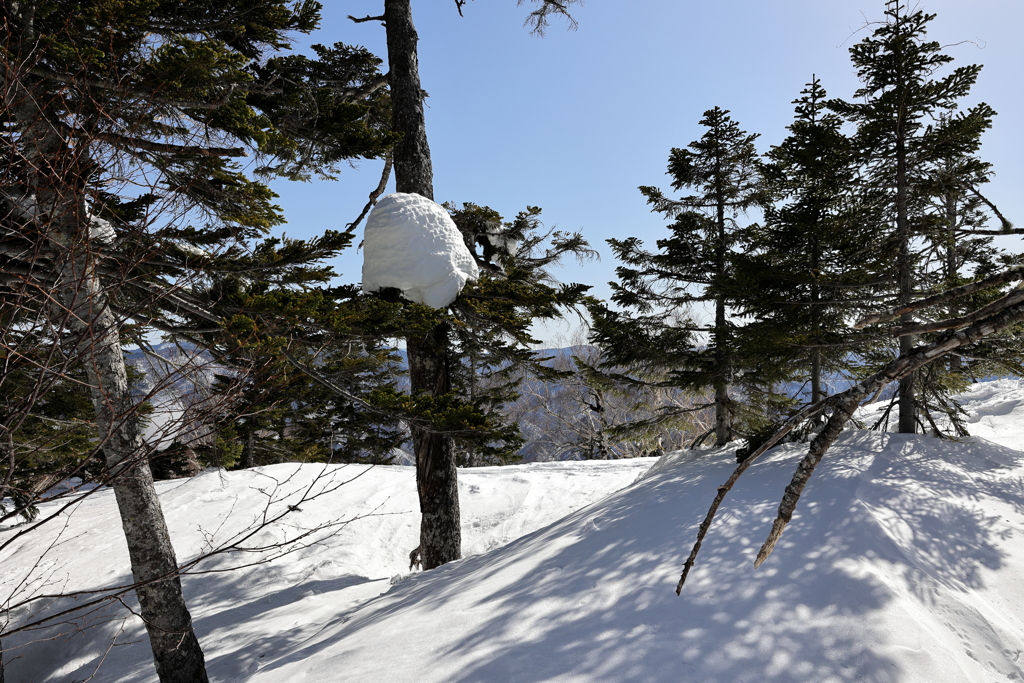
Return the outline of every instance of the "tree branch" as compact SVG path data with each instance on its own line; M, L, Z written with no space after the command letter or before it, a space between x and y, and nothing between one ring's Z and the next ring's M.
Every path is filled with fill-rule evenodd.
M815 467L838 436L853 413L865 398L956 349L990 336L1024 320L1024 302L1004 308L998 313L978 322L967 328L945 336L933 343L919 348L890 362L873 375L847 390L803 409L789 420L744 462L739 465L727 482L720 487L703 523L699 527L697 540L686 561L676 592L680 593L719 506L727 493L755 459L775 444L799 424L833 405L836 409L823 430L813 441L807 455L801 463L785 493L771 531L758 555L755 566L760 565L770 554L792 516L800 496Z
M162 143L143 139L124 136L108 132L93 132L84 136L110 143L122 149L136 149L163 154L173 154L222 157L245 157L247 152L242 148L222 148Z
M385 154L385 163L379 184L369 195L369 200L356 220L346 226L346 232L351 233L356 229L366 215L375 204L385 189L390 176L393 165L393 153L390 151Z
M1024 289L1015 289L1005 296L990 304L970 314L957 318L928 323L917 324L889 330L889 333L895 336L901 336L956 329L973 323L997 311L1024 301Z
M1024 278L1024 265L1018 265L987 278L960 286L900 307L866 316L852 326L855 329L861 329L869 325L892 321L904 314L941 304L945 302L1005 283Z

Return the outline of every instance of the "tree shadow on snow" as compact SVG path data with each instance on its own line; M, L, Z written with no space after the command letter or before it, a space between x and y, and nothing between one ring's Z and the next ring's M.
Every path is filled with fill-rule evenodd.
M435 681L504 683L553 680L603 682L690 680L718 683L750 681L805 682L835 680L899 681L913 663L885 653L926 648L927 628L892 630L879 614L901 592L926 600L937 592L981 587L985 570L1000 568L1004 558L998 545L999 525L979 504L992 490L1019 510L1024 509L1021 481L1007 475L1024 455L1004 448L993 461L991 446L957 446L959 453L937 460L935 448L915 446L899 435L846 434L819 467L774 555L756 572L751 563L774 517L782 491L807 446L795 444L779 449L753 468L727 498L681 597L673 595L680 567L717 486L726 479L733 465L726 460L691 462L654 475L622 493L486 555L474 557L407 580L313 642L272 664L272 668L302 663L346 672L346 680ZM401 645L430 640L430 656L424 661L422 648Z

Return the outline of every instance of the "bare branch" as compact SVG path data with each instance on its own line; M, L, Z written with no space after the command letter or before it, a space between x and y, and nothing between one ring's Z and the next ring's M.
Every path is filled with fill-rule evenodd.
M1024 301L1024 289L1015 289L1005 296L990 304L970 314L956 318L929 323L925 323L895 328L888 332L895 336L903 336L955 329L969 325L1011 305Z
M358 226L383 193L389 180L393 165L393 154L389 151L385 156L385 162L380 181L378 185L369 195L369 200L356 220L346 226L346 232L352 233Z
M108 132L96 132L89 134L92 138L104 141L126 150L141 150L165 154L173 154L224 157L243 157L247 156L244 148L222 148L187 145L179 145L157 142L139 138L130 137Z
M853 325L853 329L861 329L869 325L892 321L904 314L941 304L979 291L1024 278L1024 265L1018 265L990 277L958 287L950 289L930 297L896 308L866 316Z
M685 563L683 572L677 587L677 596L680 592L718 508L725 496L754 459L776 443L800 423L831 406L836 407L826 426L812 442L808 454L801 463L785 493L771 531L758 555L755 566L759 566L770 554L792 516L800 496L816 466L824 454L834 442L856 409L869 395L876 394L884 387L903 378L929 363L957 349L1000 332L1008 327L1024 320L1024 302L1005 307L997 313L969 327L947 335L931 344L919 348L890 362L873 375L847 390L802 410L789 420L744 462L740 464L726 483L722 486L699 529L697 541Z

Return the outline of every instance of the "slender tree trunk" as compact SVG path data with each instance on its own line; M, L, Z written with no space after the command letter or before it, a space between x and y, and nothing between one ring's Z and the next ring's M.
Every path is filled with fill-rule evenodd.
M60 124L44 125L45 112L39 111L29 139L37 141L26 155L34 172L30 184L36 194L37 208L43 229L49 230L53 245L61 255L58 278L59 315L77 338L76 354L83 362L89 382L101 446L109 470L127 544L142 617L149 635L159 680L163 683L206 683L207 678L202 650L194 633L191 618L184 601L175 554L157 496L133 396L131 392L116 319L95 267L100 256L90 238L91 220L83 196L85 181L84 169L89 167L82 148L69 149L56 133Z
M732 361L729 345L726 312L723 294L719 291L715 293L716 311L716 318L714 335L715 353L715 430L717 446L723 446L733 439L733 414L729 394L729 387L732 371ZM717 199L717 216L716 274L718 280L724 280L726 276L726 226L722 171L719 165L716 171Z
M733 419L729 396L729 385L727 373L731 370L729 361L725 329L726 319L724 302L716 301L715 362L717 370L714 387L715 399L715 424L716 446L724 446L732 439Z
M250 425L246 435L246 442L243 450L241 467L244 469L249 469L255 466L255 429Z
M416 462L417 486L421 511L420 556L423 569L431 569L461 557L461 538L460 513L457 484L456 454L453 440L448 436L413 427L413 440ZM445 324L434 328L425 339L407 341L411 385L413 390L438 396L451 391L447 354L448 330Z
M896 173L896 211L898 248L897 271L899 295L898 302L901 307L913 301L913 278L910 249L911 238L909 220L908 197L909 184L907 167L908 159L908 151L906 146L905 111L900 106L897 116L895 139ZM915 374L911 373L899 381L899 418L898 429L899 433L917 433L917 403L915 393ZM901 356L909 354L915 346L915 338L909 334L899 338L899 352ZM906 86L906 65L899 61L896 65L897 71L897 87L902 88ZM901 326L913 323L913 314L907 313L900 317Z
M418 194L433 200L432 165L426 134L422 91L419 78L417 45L418 37L413 23L410 0L385 0L384 6L394 130L404 136L393 152L397 192ZM456 455L453 439L448 436L413 427L411 431L416 459L417 481L421 512L420 555L423 568L430 569L461 557L461 537ZM448 373L449 358L447 325L440 325L422 339L407 338L407 346L412 394L442 395L452 390Z
M824 397L822 386L822 356L820 347L814 347L811 354L811 403L816 403ZM811 339L816 343L820 343L820 308L818 304L820 297L818 284L811 284L811 328L812 332ZM821 258L820 249L817 239L812 239L812 272L818 272L821 266L820 262ZM821 222L820 212L816 212L816 222Z
M945 194L944 199L947 227L945 262L947 289L956 286L955 282L958 276L958 265L956 237L957 217L957 196L955 192L950 191ZM948 368L954 372L961 372L963 368L960 355L950 354L948 358ZM954 300L948 304L947 313L949 318L956 318L959 314L959 306ZM953 170L947 167L947 173Z
M139 421L130 389L116 322L95 272L92 254L80 252L84 246L80 242L71 246L72 254L62 289L63 304L77 322L75 326L80 336L79 351L85 363L102 444L128 546L134 582L141 584L137 589L141 612L150 639L159 680L165 683L191 683L208 681L203 654L193 630L191 618L184 601L175 554L156 492Z
M908 202L907 151L901 123L900 130L897 134L896 149L896 199L898 254L897 262L899 293L898 301L901 306L908 304L913 300L913 278L910 249L910 234ZM917 430L917 407L914 372L899 380L899 416L898 429L899 433L914 434ZM911 334L899 337L899 352L902 357L911 353L915 345L915 339ZM901 325L911 325L914 321L913 313L907 313L900 317Z
M141 615L149 634L159 680L163 683L207 683L206 665L183 597L176 558L156 492L137 413L131 393L116 320L95 268L99 254L90 249L91 218L84 199L89 169L88 146L78 139L73 147L67 144L65 121L51 115L46 106L51 93L34 90L30 75L5 73L1 77L7 110L14 113L22 140L31 141L22 151L26 172L26 196L34 198L35 226L58 254L58 285L55 293L58 326L62 324L78 336L77 352L87 371L99 435L126 539ZM22 49L27 56L36 38L29 11L6 46L12 54Z

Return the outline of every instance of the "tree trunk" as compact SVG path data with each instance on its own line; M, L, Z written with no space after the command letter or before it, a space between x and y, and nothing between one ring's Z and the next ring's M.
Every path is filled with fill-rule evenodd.
M35 193L42 229L48 230L56 250L61 254L58 278L59 320L76 335L77 345L74 350L86 368L99 435L126 538L141 615L149 634L159 680L163 683L206 683L205 661L183 597L176 558L156 492L136 406L130 388L116 320L96 269L99 251L90 239L91 217L84 201L85 169L89 167L83 148L69 149L56 133L58 125L45 126L46 114L40 110L30 138L37 141L26 156L34 170L30 183Z
M397 192L419 194L433 201L432 168L425 126L423 98L418 69L417 34L413 23L410 0L385 0L384 6L394 130L403 134L403 138L393 151ZM430 569L461 557L461 535L455 446L451 437L414 427L411 431L416 459L417 483L421 512L420 555L423 568ZM423 339L407 338L408 359L412 394L443 395L451 390L448 372L449 357L447 325L439 325Z
M898 261L899 295L898 301L901 306L908 304L913 300L913 284L910 253L910 239L909 220L907 203L908 183L906 171L906 150L901 137L897 143L897 232L899 244ZM917 404L914 382L916 373L911 373L899 381L899 415L898 432L912 434L917 432ZM901 356L910 355L915 345L914 338L911 334L899 337L899 352ZM911 325L914 321L913 313L906 313L899 318L901 326Z
M417 486L421 511L420 556L423 569L431 569L461 557L461 533L455 446L451 437L414 427L412 431L416 464ZM407 341L411 385L414 392L431 393L436 396L448 393L451 389L447 357L448 334L447 325L439 325L424 339Z
M252 469L255 465L255 427L252 425L248 425L248 430L246 436L246 442L243 448L242 459L241 465L242 469Z
M947 227L947 237L945 261L947 288L955 287L958 276L958 259L956 235L957 221L957 193L950 189L945 195L944 199ZM948 361L948 367L953 372L960 372L964 369L959 355L950 354ZM951 301L947 309L947 316L952 319L958 317L960 308L955 301ZM947 173L951 173L951 164L947 164Z
M715 394L715 423L716 445L720 447L726 445L733 437L733 418L729 396L728 374L731 370L726 345L727 341L725 331L725 305L720 301L716 303L715 356L717 372L715 378L714 390Z
M150 638L159 680L163 683L191 683L208 681L203 654L192 627L192 622L183 597L176 558L156 492L137 413L130 389L116 321L94 269L93 256L82 241L75 239L62 288L63 306L71 313L80 338L78 350L85 363L103 451L110 474L128 546L134 582L140 584L136 591L140 602L140 612ZM88 225L88 216L78 222Z
M728 347L729 339L724 298L722 292L715 292L716 318L714 335L716 372L714 388L715 396L715 423L716 445L720 447L726 445L733 437L733 416L731 403L729 397L729 387L732 371L732 358ZM724 280L726 276L726 231L724 185L720 164L716 164L717 241L716 252L716 279Z
M910 303L913 299L913 278L910 249L911 236L910 232L908 202L909 181L907 172L908 152L906 145L905 122L897 121L896 142L896 220L898 246L897 262L899 295L898 303L902 306ZM898 429L899 433L917 433L917 405L914 382L916 374L912 373L899 380L899 416ZM911 334L899 337L899 355L904 356L910 354L915 346L915 340ZM914 323L913 314L907 313L900 317L901 327ZM898 77L901 83L905 80L902 69Z
M824 397L822 385L822 355L821 348L816 346L811 353L811 403L816 403ZM816 343L820 343L820 308L818 304L820 297L818 284L811 284L811 339ZM817 272L821 267L821 255L818 241L815 237L812 241L812 272ZM820 210L816 210L816 223L821 222Z

